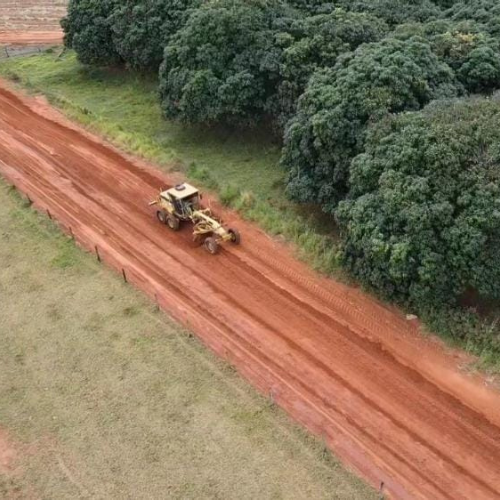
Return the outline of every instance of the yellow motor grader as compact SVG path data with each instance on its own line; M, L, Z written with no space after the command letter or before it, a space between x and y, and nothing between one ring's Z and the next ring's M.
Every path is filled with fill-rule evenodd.
M221 244L225 242L240 243L240 233L235 229L227 228L220 219L213 215L210 208L202 208L201 203L201 195L197 189L187 183L183 183L160 193L156 199L150 202L150 206L156 205L158 208L156 214L158 219L162 224L166 224L171 230L176 231L180 229L181 222L190 221L193 225L193 242L201 244L210 254L216 254L219 250Z

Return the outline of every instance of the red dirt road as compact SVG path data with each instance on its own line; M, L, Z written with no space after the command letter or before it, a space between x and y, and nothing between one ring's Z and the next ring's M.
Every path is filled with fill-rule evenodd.
M288 250L230 212L224 216L244 236L241 247L226 247L218 256L210 256L201 248L192 247L189 229L174 234L157 222L153 210L147 204L160 187L168 186L172 180L142 162L132 160L66 121L39 100L27 100L0 84L0 173L33 201L38 209L47 211L87 249L98 252L102 260L122 273L178 320L194 331L209 347L236 366L240 373L313 432L322 437L344 462L353 467L377 487L384 481L386 493L395 498L466 500L500 499L500 395L487 388L483 379L459 372L458 365L468 361L464 355L445 351L438 342L418 336L417 325L355 289L321 278L293 258Z

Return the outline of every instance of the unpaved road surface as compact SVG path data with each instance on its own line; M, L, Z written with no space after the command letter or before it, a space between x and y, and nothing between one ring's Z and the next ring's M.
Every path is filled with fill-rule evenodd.
M464 355L445 351L438 342L419 336L416 324L354 289L319 277L292 257L288 250L230 212L223 214L228 222L241 230L243 241L241 247L227 247L215 257L192 245L189 228L174 234L158 223L148 201L173 180L145 164L127 157L69 123L43 102L16 95L2 84L0 88L0 174L28 195L38 209L48 211L79 244L92 251L159 303L164 309L195 332L211 348L234 365L240 373L294 417L323 439L340 457L375 485L385 482L385 492L393 498L475 500L500 498L500 396L486 387L483 379L462 373L456 366L467 361Z
M58 44L62 42L63 34L59 23L61 18L65 15L68 1L66 0L0 0L0 45L4 44L27 45L50 44Z

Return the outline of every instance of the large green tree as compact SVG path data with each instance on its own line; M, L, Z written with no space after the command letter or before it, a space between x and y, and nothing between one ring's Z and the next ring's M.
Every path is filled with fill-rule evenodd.
M288 192L297 201L319 203L326 212L333 213L338 202L346 196L350 164L353 157L363 151L367 125L392 113L419 109L437 97L455 95L457 91L453 73L449 66L439 61L428 44L413 39L405 41L390 39L375 43L362 45L354 52L341 57L334 69L321 70L314 75L299 102L297 115L289 122L286 130L282 162L289 172Z
M288 10L279 4L261 3L257 1L222 0L203 5L192 13L184 27L173 36L165 51L164 61L160 70L160 93L163 111L167 117L193 123L213 124L219 122L245 125L255 123L268 112L279 80L281 50L276 42L277 34L287 23Z
M64 41L66 47L74 49L80 61L85 64L100 65L110 65L118 63L122 60L115 48L113 41L110 17L114 10L119 4L119 0L70 0L68 6L68 12L66 17L62 19L61 25L65 34Z
M178 31L187 19L190 9L198 6L202 0L125 0L114 11L111 19L114 45L117 51L125 62L133 69L157 71L162 61L164 49L173 34Z
M357 277L390 297L421 306L430 306L457 302L466 291L488 298L500 298L500 100L474 100L449 102L430 106L423 111L394 116L373 126L368 138L365 152L356 157L352 165L350 184L350 199L340 203L337 216L343 235L343 260L348 269Z
M292 24L288 38L283 37L287 42L282 55L281 71L281 79L275 114L279 116L279 122L283 126L294 113L298 98L302 94L311 75L318 69L334 66L339 55L356 49L360 45L381 40L388 32L387 24L378 18L368 14L347 12L336 8L333 12L306 17L299 18Z

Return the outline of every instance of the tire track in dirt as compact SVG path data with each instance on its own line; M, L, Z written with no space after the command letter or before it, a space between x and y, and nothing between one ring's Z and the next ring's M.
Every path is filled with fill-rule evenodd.
M192 246L188 230L172 234L158 224L147 204L159 187L169 185L170 179L140 162L134 162L72 126L64 123L39 104L27 101L0 87L0 172L30 196L38 207L46 209L90 251L97 245L102 258L114 268L127 270L128 278L177 318L192 328L208 346L234 364L242 374L316 434L322 435L331 448L375 485L382 481L394 498L477 499L500 498L500 459L499 396L485 389L481 381L459 373L454 358L436 344L417 336L416 329L399 315L353 289L320 278L290 256L287 250L229 212L224 216L241 229L245 239L241 248L228 248L215 258Z

